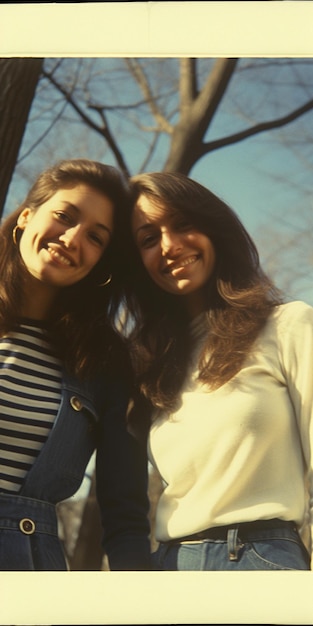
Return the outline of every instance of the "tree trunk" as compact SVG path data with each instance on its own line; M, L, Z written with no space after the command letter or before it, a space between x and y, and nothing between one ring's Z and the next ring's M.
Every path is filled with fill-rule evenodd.
M216 60L213 68L200 92L196 88L196 65L195 60L187 59L181 59L180 100L180 118L173 131L170 151L164 167L165 172L176 171L188 175L193 166L208 150L204 150L203 138L225 94L236 67L238 59L221 58Z
M35 58L1 58L0 63L0 181L0 218L1 218L8 190L17 159L18 154L24 133L29 113L42 67L43 59Z

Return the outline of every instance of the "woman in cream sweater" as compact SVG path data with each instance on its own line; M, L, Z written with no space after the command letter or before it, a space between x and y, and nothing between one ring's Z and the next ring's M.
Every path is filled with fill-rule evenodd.
M284 302L279 292L261 268L255 244L232 209L207 189L186 176L175 173L150 173L132 177L134 203L129 224L133 237L128 276L128 302L132 323L129 341L137 378L138 398L130 415L132 426L148 437L149 459L161 475L164 487L156 511L156 537L160 545L153 557L158 570L306 570L312 568L313 488L312 455L313 431L313 308L302 301Z

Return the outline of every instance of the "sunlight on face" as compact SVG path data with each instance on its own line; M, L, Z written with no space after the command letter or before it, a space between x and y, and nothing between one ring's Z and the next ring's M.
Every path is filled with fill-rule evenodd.
M157 206L146 195L140 195L133 211L132 222L132 232L143 263L152 280L163 290L173 294L188 297L188 306L199 301L199 295L211 277L215 266L215 253L213 245L210 239L191 224L187 222L184 216Z
M71 285L85 277L93 268L100 259L109 243L113 232L113 205L110 199L98 191L84 184L80 184L72 188L58 190L48 201L43 203L35 212L27 208L19 215L18 224L23 231L20 243L20 252L23 260L31 276L54 289Z

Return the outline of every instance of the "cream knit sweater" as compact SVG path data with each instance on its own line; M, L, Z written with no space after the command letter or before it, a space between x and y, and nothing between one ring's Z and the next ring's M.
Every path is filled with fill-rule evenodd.
M313 499L313 308L300 300L276 307L259 337L252 354L247 358L243 368L232 380L212 393L197 381L197 368L192 366L181 399L181 407L171 416L160 415L151 428L148 447L150 462L156 466L164 481L164 489L158 504L156 520L156 538L163 541L197 532L215 526L262 519L277 518L296 521L305 544L312 554ZM195 363L208 320L204 314L194 320L192 329L197 347L194 356Z

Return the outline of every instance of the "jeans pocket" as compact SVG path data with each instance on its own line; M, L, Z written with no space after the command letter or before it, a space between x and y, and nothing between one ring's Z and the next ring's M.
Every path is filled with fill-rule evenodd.
M279 570L309 570L310 566L308 554L301 542L296 541L284 538L285 539L276 539L257 541L245 544L241 559L246 559L252 569L260 569L272 571Z

